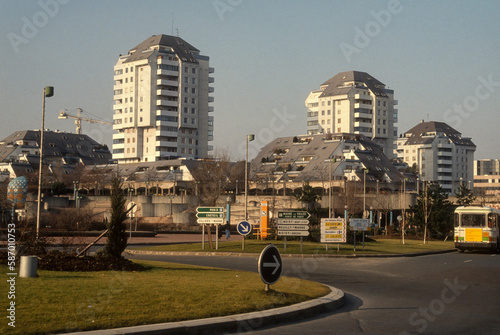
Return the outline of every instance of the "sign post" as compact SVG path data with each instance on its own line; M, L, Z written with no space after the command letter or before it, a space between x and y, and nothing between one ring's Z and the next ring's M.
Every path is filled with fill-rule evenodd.
M204 250L205 230L205 224L211 225L213 224L217 225L216 228L216 250L218 250L218 225L223 224L224 222L224 207L197 207L196 211L197 223L203 225L202 236L202 247ZM209 239L209 244L211 250L212 248L212 243L211 236L210 227L209 225L207 230Z
M346 243L346 223L344 218L322 218L321 221L321 243L335 243L339 244L342 243Z
M363 233L363 252L365 246L364 241L364 237L365 231L369 231L370 229L370 219L361 219L351 218L350 221L350 230L355 232L354 233L354 251L356 251L355 239L357 230L358 231L362 231Z
M278 227L278 236L284 236L284 249L286 252L286 240L287 236L300 236L300 247L301 253L303 248L303 236L309 236L309 222L310 214L306 211L282 211L278 213L278 221L277 219Z
M249 234L252 230L252 227L250 223L245 221L241 221L237 226L237 232L243 237L242 242L242 250L244 250L245 244L245 236Z
M275 245L269 243L263 250L259 258L258 265L258 270L262 280L265 284L265 291L269 291L269 285L275 284L279 279L281 275L282 271L282 262L281 257L279 251Z

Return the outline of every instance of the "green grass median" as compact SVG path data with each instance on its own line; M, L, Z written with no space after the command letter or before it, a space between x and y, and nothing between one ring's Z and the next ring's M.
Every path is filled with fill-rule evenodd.
M45 334L84 330L105 329L213 317L269 309L301 302L328 294L330 289L320 284L294 278L282 277L268 292L264 292L264 284L256 273L159 262L139 262L151 268L147 271L133 272L107 271L99 272L76 272L38 271L39 278L16 278L15 289L15 311L15 328L8 326L7 312L4 307L4 320L0 326L0 334ZM1 266L0 271L3 278L9 278L7 267ZM7 296L8 288L4 283L4 291Z
M215 242L213 242L213 249L210 249L208 242L205 242L205 247L203 250L200 235L200 243L195 243L175 244L137 248L131 247L130 250L164 251L169 252L211 252L252 253L260 253L267 244L272 243L279 249L280 253L295 254L322 254L341 255L399 254L416 253L454 249L454 245L453 241L429 241L425 244L420 240L405 240L405 245L398 239L378 239L365 242L364 251L361 236L358 236L356 243L356 250L355 252L353 244L340 244L337 252L337 244L329 244L327 249L325 244L310 242L303 242L301 252L300 241L287 241L285 251L285 243L282 239L278 240L270 240L264 241L249 239L245 240L245 249L242 250L242 241L219 241L218 250L215 249Z

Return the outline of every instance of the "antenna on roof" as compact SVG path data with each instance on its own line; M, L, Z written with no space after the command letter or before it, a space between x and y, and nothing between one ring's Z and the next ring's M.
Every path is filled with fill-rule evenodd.
M176 28L176 36L179 37L179 30L180 29Z

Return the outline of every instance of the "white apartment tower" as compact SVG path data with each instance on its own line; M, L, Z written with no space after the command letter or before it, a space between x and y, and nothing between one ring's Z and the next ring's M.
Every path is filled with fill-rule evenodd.
M394 97L394 91L386 88L384 84L365 72L353 71L339 73L321 85L319 90L312 91L304 102L307 108L307 133L311 135L325 133L348 133L361 134L369 138L382 147L387 157L393 158L394 141L397 136L397 129L395 125L397 121L397 110L393 107L398 104Z
M469 186L474 181L474 154L476 147L469 137L462 137L462 134L445 123L432 121L426 122L423 121L403 134L405 135L397 139L397 154L398 160L406 162L410 167L414 165L417 167L418 176L422 182L428 181L433 182L437 182L447 193L452 194L457 191L461 183L463 183Z
M129 51L126 55L120 56L114 68L114 111L113 158L120 163L129 163L170 159L182 157L191 158L206 158L214 148L207 143L213 140L213 107L209 105L215 99L210 95L214 90L209 84L215 81L210 75L215 70L209 66L209 57L201 55L200 51L179 37L164 35L153 35Z

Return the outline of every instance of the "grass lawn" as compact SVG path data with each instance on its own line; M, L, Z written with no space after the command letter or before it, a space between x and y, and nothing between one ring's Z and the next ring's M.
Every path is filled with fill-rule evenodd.
M310 242L303 242L303 247L301 253L299 241L287 241L285 250L283 240L269 240L265 241L251 240L245 240L245 250L242 250L242 242L229 242L223 241L219 242L218 252L233 252L260 253L266 244L272 243L279 249L280 253L295 254L334 254L348 255L355 254L359 255L366 254L393 254L416 253L429 251L454 249L454 245L453 241L430 241L424 245L422 240L410 240L406 239L403 245L399 239L380 239L368 242L365 242L365 248L363 252L362 240L358 235L356 243L356 253L352 244L340 244L340 251L337 253L337 244L330 244L327 252L325 244ZM201 243L176 244L156 246L140 248L129 248L132 250L171 251L188 251L195 252L206 251L215 252L215 243L213 243L213 249L209 249L208 242L205 243L205 249L202 249L202 244L200 240Z
M291 304L322 296L329 293L329 289L321 284L293 278L283 277L268 292L264 292L264 284L257 273L157 262L139 262L150 267L150 271L136 272L72 272L38 271L39 278L16 278L15 294L16 312L15 329L7 325L6 310L8 288L6 284L7 267L0 267L4 299L1 299L4 313L3 321L0 325L0 334L42 334L83 330L93 330L212 317L262 310Z

